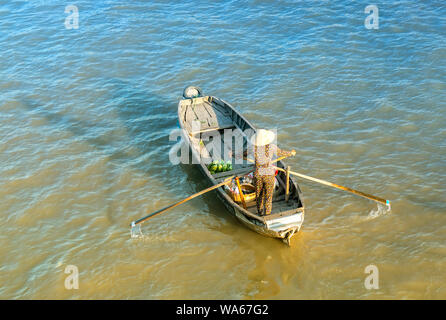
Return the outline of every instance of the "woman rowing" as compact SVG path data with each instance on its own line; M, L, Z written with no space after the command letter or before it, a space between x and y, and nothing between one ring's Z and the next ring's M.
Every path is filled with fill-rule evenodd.
M271 131L263 129L259 129L251 138L250 141L253 146L248 147L243 154L245 157L249 154L254 153L254 162L255 166L254 175L254 182L256 193L256 198L257 210L259 215L270 215L272 208L272 199L273 195L276 170L272 164L272 159L275 154L277 157L288 156L293 156L296 154L296 150L288 151L281 150L277 145L272 143L276 137L275 133Z

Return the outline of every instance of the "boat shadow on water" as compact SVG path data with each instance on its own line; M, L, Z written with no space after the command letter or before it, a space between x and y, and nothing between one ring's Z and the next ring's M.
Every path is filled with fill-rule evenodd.
M85 143L106 156L104 180L105 187L104 197L110 199L113 193L119 191L116 185L116 167L128 167L141 173L150 179L156 166L161 171L169 169L168 152L170 145L167 131L177 127L177 118L171 114L175 114L176 103L164 97L135 88L129 83L119 80L112 80L110 95L95 103L94 107L82 105L77 110L69 106L52 103L44 103L33 97L24 97L19 100L25 111L24 117L44 119L43 125L56 132L67 132L76 137L72 141ZM127 224L127 217L123 217L121 213L117 212L115 203L107 200L106 217L111 224ZM156 177L159 184L167 183L168 177L161 175ZM104 105L108 106L106 116L101 115ZM165 152L165 157L156 157L152 155L161 152Z

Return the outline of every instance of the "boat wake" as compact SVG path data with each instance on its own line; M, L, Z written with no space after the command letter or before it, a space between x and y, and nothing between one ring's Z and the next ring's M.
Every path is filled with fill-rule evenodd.
M132 226L130 231L131 237L132 238L143 238L144 236L141 230L141 226L139 223L138 225Z
M368 220L377 218L377 217L390 214L391 213L391 209L390 206L386 206L381 204L377 204L377 209L375 210L371 210L368 215L366 219Z

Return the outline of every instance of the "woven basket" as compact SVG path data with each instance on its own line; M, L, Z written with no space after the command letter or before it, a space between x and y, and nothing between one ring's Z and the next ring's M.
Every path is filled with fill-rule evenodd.
M248 202L255 201L256 197L255 190L255 186L254 186L251 184L243 183L245 184L241 184L241 189L242 189L245 201L246 202ZM239 203L241 202L241 198L239 194L238 193L236 194L231 192L230 194L232 198L234 201Z

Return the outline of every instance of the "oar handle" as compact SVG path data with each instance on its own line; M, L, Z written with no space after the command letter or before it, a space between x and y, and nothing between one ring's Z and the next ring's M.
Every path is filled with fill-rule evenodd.
M285 156L280 157L270 162L273 163L274 163L286 158L290 156L289 155L285 155Z
M218 184L205 189L182 200L178 202L161 209L146 216L137 220L133 221L130 225L132 227L136 226L136 225L144 222L149 219L166 211L177 206L182 204L186 202L207 192L211 191L220 187L230 182L234 176L231 176L226 179L222 182Z
M271 161L270 163L274 163L284 159L290 156L291 155L284 155L286 156L282 156L276 159ZM243 158L249 161L250 162L254 163L255 161L253 159L247 158Z

